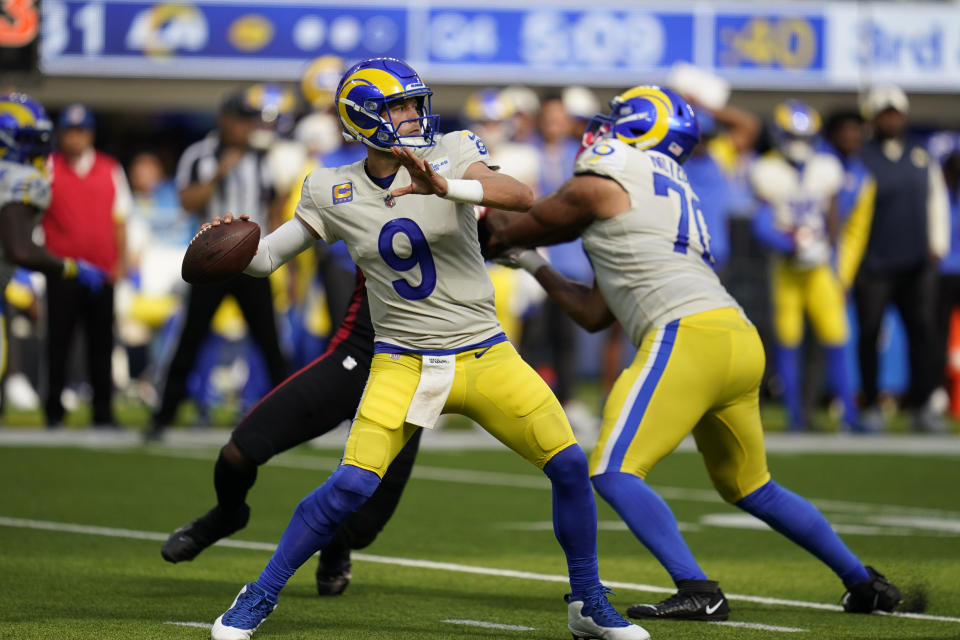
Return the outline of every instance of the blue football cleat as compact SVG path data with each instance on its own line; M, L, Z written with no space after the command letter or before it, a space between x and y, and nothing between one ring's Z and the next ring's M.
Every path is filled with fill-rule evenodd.
M640 626L632 624L622 617L608 601L607 596L611 589L599 585L584 594L567 594L564 598L568 605L568 627L575 639L620 640L649 640L650 634Z
M268 594L255 583L248 583L241 590L231 606L226 612L216 619L211 631L211 640L249 640L254 632L268 615L272 612L277 605L276 598Z

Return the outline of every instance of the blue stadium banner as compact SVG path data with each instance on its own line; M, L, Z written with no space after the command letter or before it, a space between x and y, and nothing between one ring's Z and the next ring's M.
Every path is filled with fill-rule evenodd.
M319 55L336 54L350 61L381 54L405 58L433 83L477 83L579 84L620 87L641 81L663 81L674 63L687 61L726 77L737 87L796 89L857 89L865 82L890 81L912 89L940 89L960 86L960 6L945 3L833 2L654 2L650 0L601 0L597 4L566 0L511 4L505 0L355 0L349 4L324 0L208 0L164 2L137 0L42 0L40 67L44 73L125 76L296 79L307 61ZM34 6L30 0L0 0L3 6Z
M167 2L43 0L42 68L46 73L187 77L255 77L262 76L297 77L305 62L319 55L334 54L350 59L383 55L403 57L407 50L406 7L353 4L347 9L341 4L274 2Z

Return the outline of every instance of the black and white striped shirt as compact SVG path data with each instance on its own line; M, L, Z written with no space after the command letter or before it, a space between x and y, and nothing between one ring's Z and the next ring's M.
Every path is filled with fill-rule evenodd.
M263 232L268 231L268 206L274 195L272 177L262 154L249 150L220 183L215 190L203 213L204 220L230 213L235 215L246 214L261 226ZM213 181L219 166L220 146L218 136L213 132L203 139L189 146L179 160L176 176L177 189L181 190L194 183Z

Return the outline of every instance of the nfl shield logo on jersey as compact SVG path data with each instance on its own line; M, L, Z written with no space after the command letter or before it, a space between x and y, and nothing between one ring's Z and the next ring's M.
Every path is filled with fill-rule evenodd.
M385 207L386 205L389 209L395 206L396 202L395 198L391 195L388 194L385 198L384 201Z

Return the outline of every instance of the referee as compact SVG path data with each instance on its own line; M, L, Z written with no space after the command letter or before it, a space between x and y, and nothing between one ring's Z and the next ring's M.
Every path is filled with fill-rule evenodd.
M263 153L271 138L269 128L283 109L282 101L285 96L264 85L255 85L245 90L229 95L220 107L217 130L187 148L179 160L176 181L182 207L206 220L229 213L246 214L260 225L264 234L274 227L276 211L272 182ZM187 376L193 367L199 347L208 330L215 311L227 295L232 295L240 307L252 337L265 357L273 387L284 380L288 367L280 349L269 280L242 275L225 283L190 286L177 347L168 368L160 406L154 414L148 438L157 440L173 419L186 391Z

